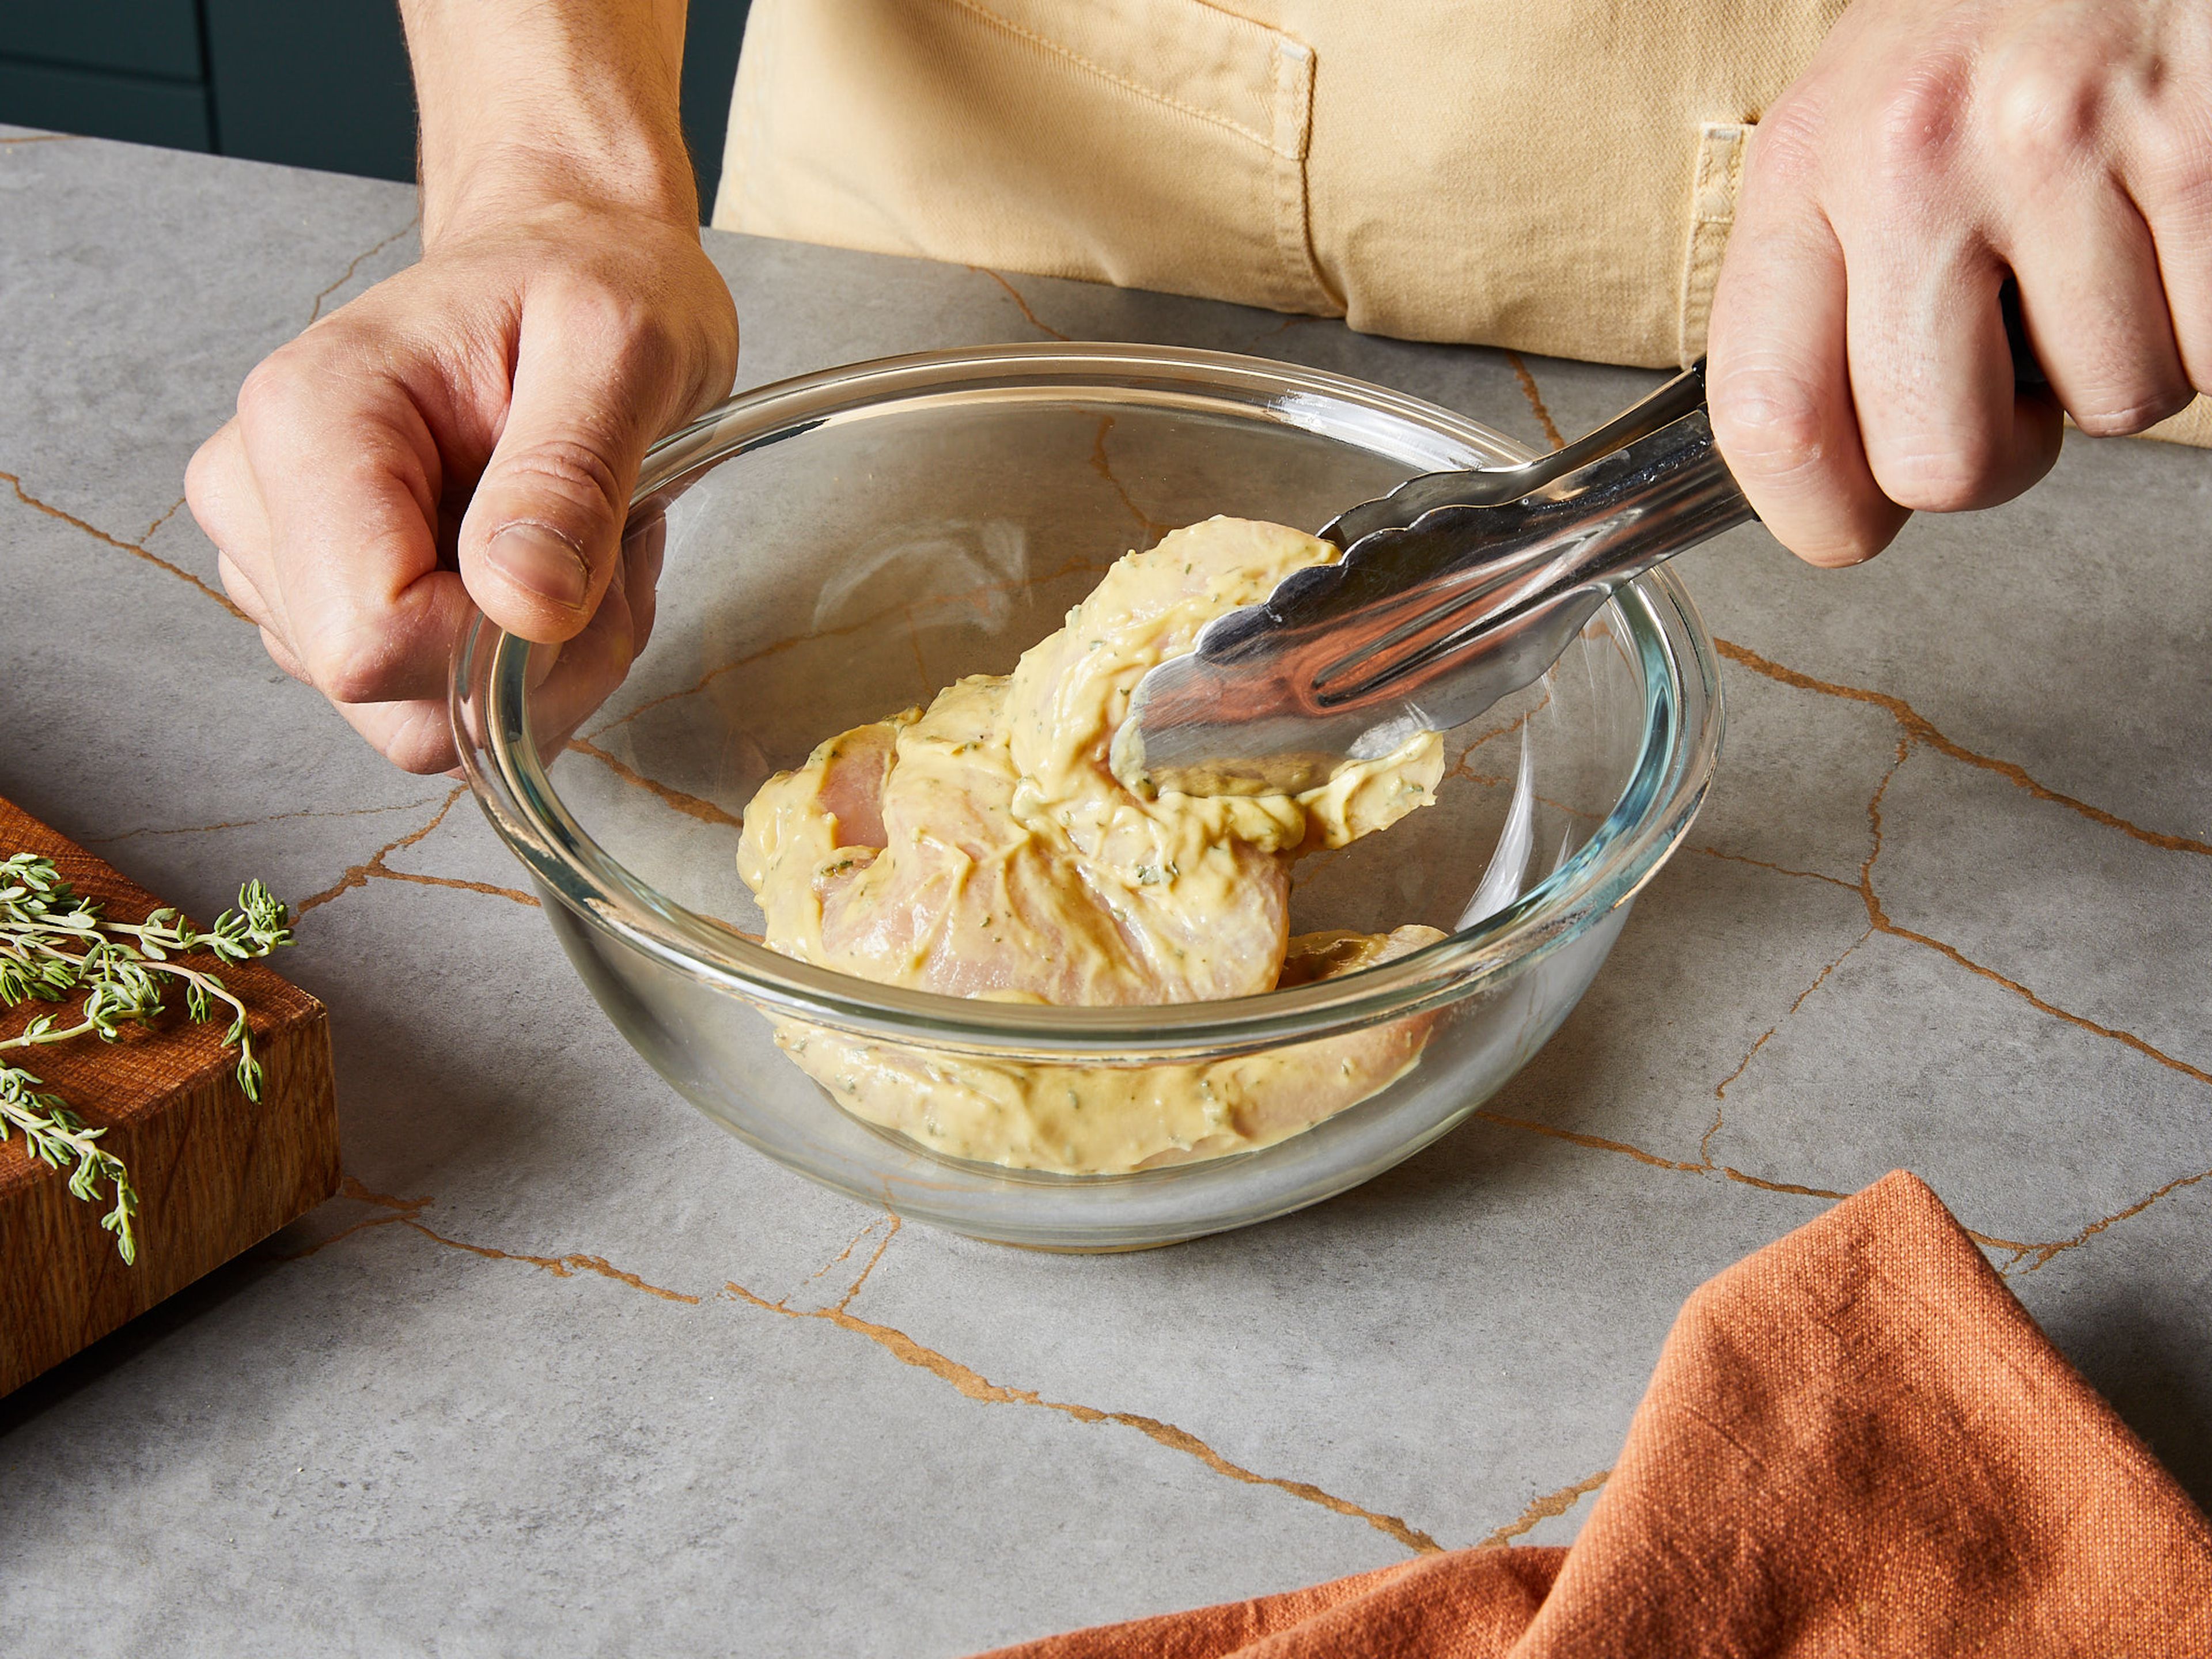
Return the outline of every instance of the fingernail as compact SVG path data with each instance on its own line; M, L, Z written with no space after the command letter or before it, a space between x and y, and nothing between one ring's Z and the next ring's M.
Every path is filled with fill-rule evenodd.
M507 526L494 536L487 547L487 559L493 568L525 589L571 610L581 610L588 594L589 572L578 550L548 529L536 524L519 523Z

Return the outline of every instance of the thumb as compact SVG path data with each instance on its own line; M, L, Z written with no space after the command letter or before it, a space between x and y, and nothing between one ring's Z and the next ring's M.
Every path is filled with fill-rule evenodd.
M507 422L459 527L459 556L462 576L471 597L491 621L526 640L565 641L582 631L600 602L620 558L623 528L643 452L658 429L663 399L639 352L606 340L599 330L563 328L558 324L523 329Z

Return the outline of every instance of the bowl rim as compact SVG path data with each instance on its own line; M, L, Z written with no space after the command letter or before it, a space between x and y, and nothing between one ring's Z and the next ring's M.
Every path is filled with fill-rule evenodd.
M1620 589L1601 614L1618 617L1644 672L1644 737L1628 780L1605 820L1573 856L1503 910L1404 957L1340 978L1231 1000L1143 1006L1078 1007L986 1001L876 983L784 957L728 925L663 896L610 854L568 811L547 775L531 724L524 672L529 646L478 614L457 644L449 676L449 712L467 783L490 824L544 893L592 927L690 978L786 1017L860 1036L1031 1063L1152 1064L1223 1057L1429 1012L1518 973L1634 896L1680 844L1713 775L1723 727L1717 660L1710 634L1677 576L1664 565ZM960 393L1000 396L1018 387L1115 388L1265 395L1264 411L1280 423L1322 431L1307 397L1396 419L1507 465L1528 457L1525 447L1465 416L1418 398L1331 371L1203 349L1111 342L968 347L871 360L789 378L732 396L651 447L632 497L631 514L656 513L689 482L720 462L831 422Z

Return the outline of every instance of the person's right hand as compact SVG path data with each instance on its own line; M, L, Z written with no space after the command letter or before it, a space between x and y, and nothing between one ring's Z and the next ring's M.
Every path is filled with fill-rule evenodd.
M444 771L457 761L444 702L448 657L475 605L499 625L532 641L565 642L536 703L548 726L574 725L621 680L650 627L658 544L641 538L625 558L621 532L641 459L649 443L726 393L734 375L738 329L729 291L702 249L693 212L624 204L541 181L523 188L483 189L426 231L423 259L322 320L264 361L244 382L236 414L194 456L186 482L192 512L219 550L222 580L285 672L321 690L376 748L410 771Z
M1843 566L1874 556L1913 512L1977 509L2015 497L2051 469L2060 453L2062 407L2086 433L2112 435L2144 431L2212 385L2212 9L2156 0L1853 0L1804 73L1760 118L1712 309L1708 381L1714 430L1727 463L1771 532L1810 563ZM2017 283L2027 333L2049 386L2019 386L2000 297L2008 276Z

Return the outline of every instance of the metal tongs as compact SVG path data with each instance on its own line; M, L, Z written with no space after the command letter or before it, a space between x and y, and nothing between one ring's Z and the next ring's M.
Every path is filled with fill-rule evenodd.
M1616 589L1666 559L1755 517L1714 445L1702 362L1577 442L1521 466L1426 474L1345 512L1316 532L1345 550L1340 562L1295 571L1264 602L1224 614L1203 628L1193 653L1158 665L1140 680L1112 750L1113 770L1132 789L1216 795L1288 792L1322 784L1345 762L1389 755L1419 730L1449 730L1541 676Z

